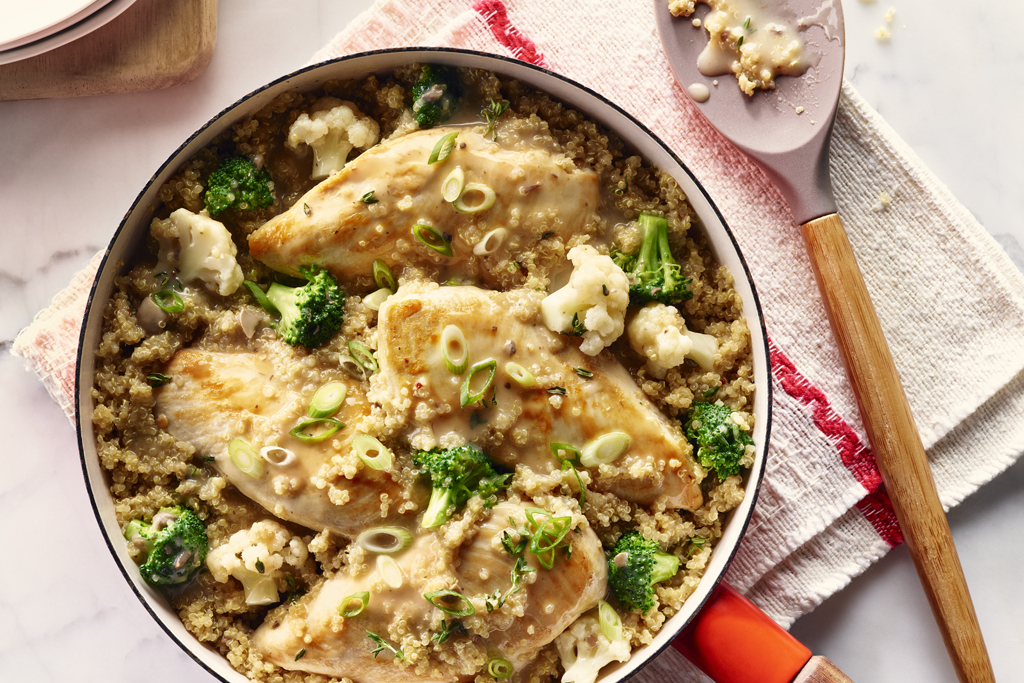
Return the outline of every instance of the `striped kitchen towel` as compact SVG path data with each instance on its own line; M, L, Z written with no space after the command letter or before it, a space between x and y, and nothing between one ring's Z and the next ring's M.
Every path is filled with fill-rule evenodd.
M775 398L768 469L752 523L726 578L784 626L810 610L902 541L901 535L865 437L800 236L785 201L763 172L710 126L674 80L656 34L653 3L633 0L581 0L557 5L531 0L380 0L315 56L314 61L375 49L417 45L467 48L515 57L579 81L624 107L663 139L704 184L736 236L759 291L769 333ZM831 155L832 176L840 210L878 310L933 467L943 503L952 507L1011 464L1024 450L1024 352L1024 277L983 229L849 84L844 84ZM53 395L70 414L77 329L96 261L16 340L14 348L43 379Z

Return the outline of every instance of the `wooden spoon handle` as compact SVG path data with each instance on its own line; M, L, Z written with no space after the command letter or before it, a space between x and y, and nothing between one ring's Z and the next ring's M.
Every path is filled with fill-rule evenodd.
M847 235L836 213L803 224L802 233L824 302L861 414L867 434L905 539L958 677L962 683L987 683L995 680L969 591L917 428L891 355Z

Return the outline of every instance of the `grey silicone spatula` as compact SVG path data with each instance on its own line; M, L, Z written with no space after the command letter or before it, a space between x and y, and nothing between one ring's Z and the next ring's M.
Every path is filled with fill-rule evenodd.
M662 43L676 77L684 89L699 83L711 92L708 101L696 105L709 122L760 165L783 193L801 230L826 310L855 394L868 437L906 541L958 677L963 683L987 683L995 680L967 585L917 428L864 281L838 214L829 176L828 149L842 82L844 55L844 29L840 0L792 0L756 3L771 14L805 28L800 31L815 66L799 77L778 77L775 90L760 92L751 97L742 93L733 75L707 77L698 71L698 58L708 41L706 30L693 26L692 17L672 17L664 0L653 0Z

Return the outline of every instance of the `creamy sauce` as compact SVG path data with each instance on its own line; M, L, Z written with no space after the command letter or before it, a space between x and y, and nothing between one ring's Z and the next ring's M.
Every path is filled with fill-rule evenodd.
M789 22L778 16L758 0L701 0L711 7L711 11L702 22L709 34L709 42L698 58L698 70L706 76L735 74L741 89L748 95L753 95L757 90L774 88L776 75L801 76L812 64L800 34L801 22Z
M687 92L694 101L700 103L706 102L710 96L710 90L706 85L699 83L694 83L687 87Z

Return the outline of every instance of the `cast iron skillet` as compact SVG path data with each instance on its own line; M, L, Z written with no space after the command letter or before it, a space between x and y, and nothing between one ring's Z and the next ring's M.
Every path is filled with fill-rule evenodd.
M115 563L144 607L183 650L218 679L227 683L245 683L246 677L232 669L224 657L189 634L164 597L143 581L129 556L115 515L106 477L96 453L90 390L93 383L94 355L101 333L103 312L112 290L119 260L128 262L145 241L160 186L189 158L230 125L263 107L280 93L291 90L309 91L329 80L357 79L414 62L481 68L518 79L552 95L615 132L642 155L674 177L688 197L707 234L709 244L718 261L732 272L750 330L757 392L754 401L756 460L745 481L745 500L729 514L703 580L680 612L670 619L652 643L635 651L630 661L606 668L598 683L613 683L629 677L669 645L710 597L734 556L752 513L765 466L771 414L771 385L766 330L751 276L734 237L710 196L671 150L630 114L594 91L550 71L512 59L472 51L440 48L409 48L361 53L298 70L271 83L238 100L199 129L161 166L136 199L116 231L101 264L88 301L80 338L77 369L76 419L82 464L92 505Z

